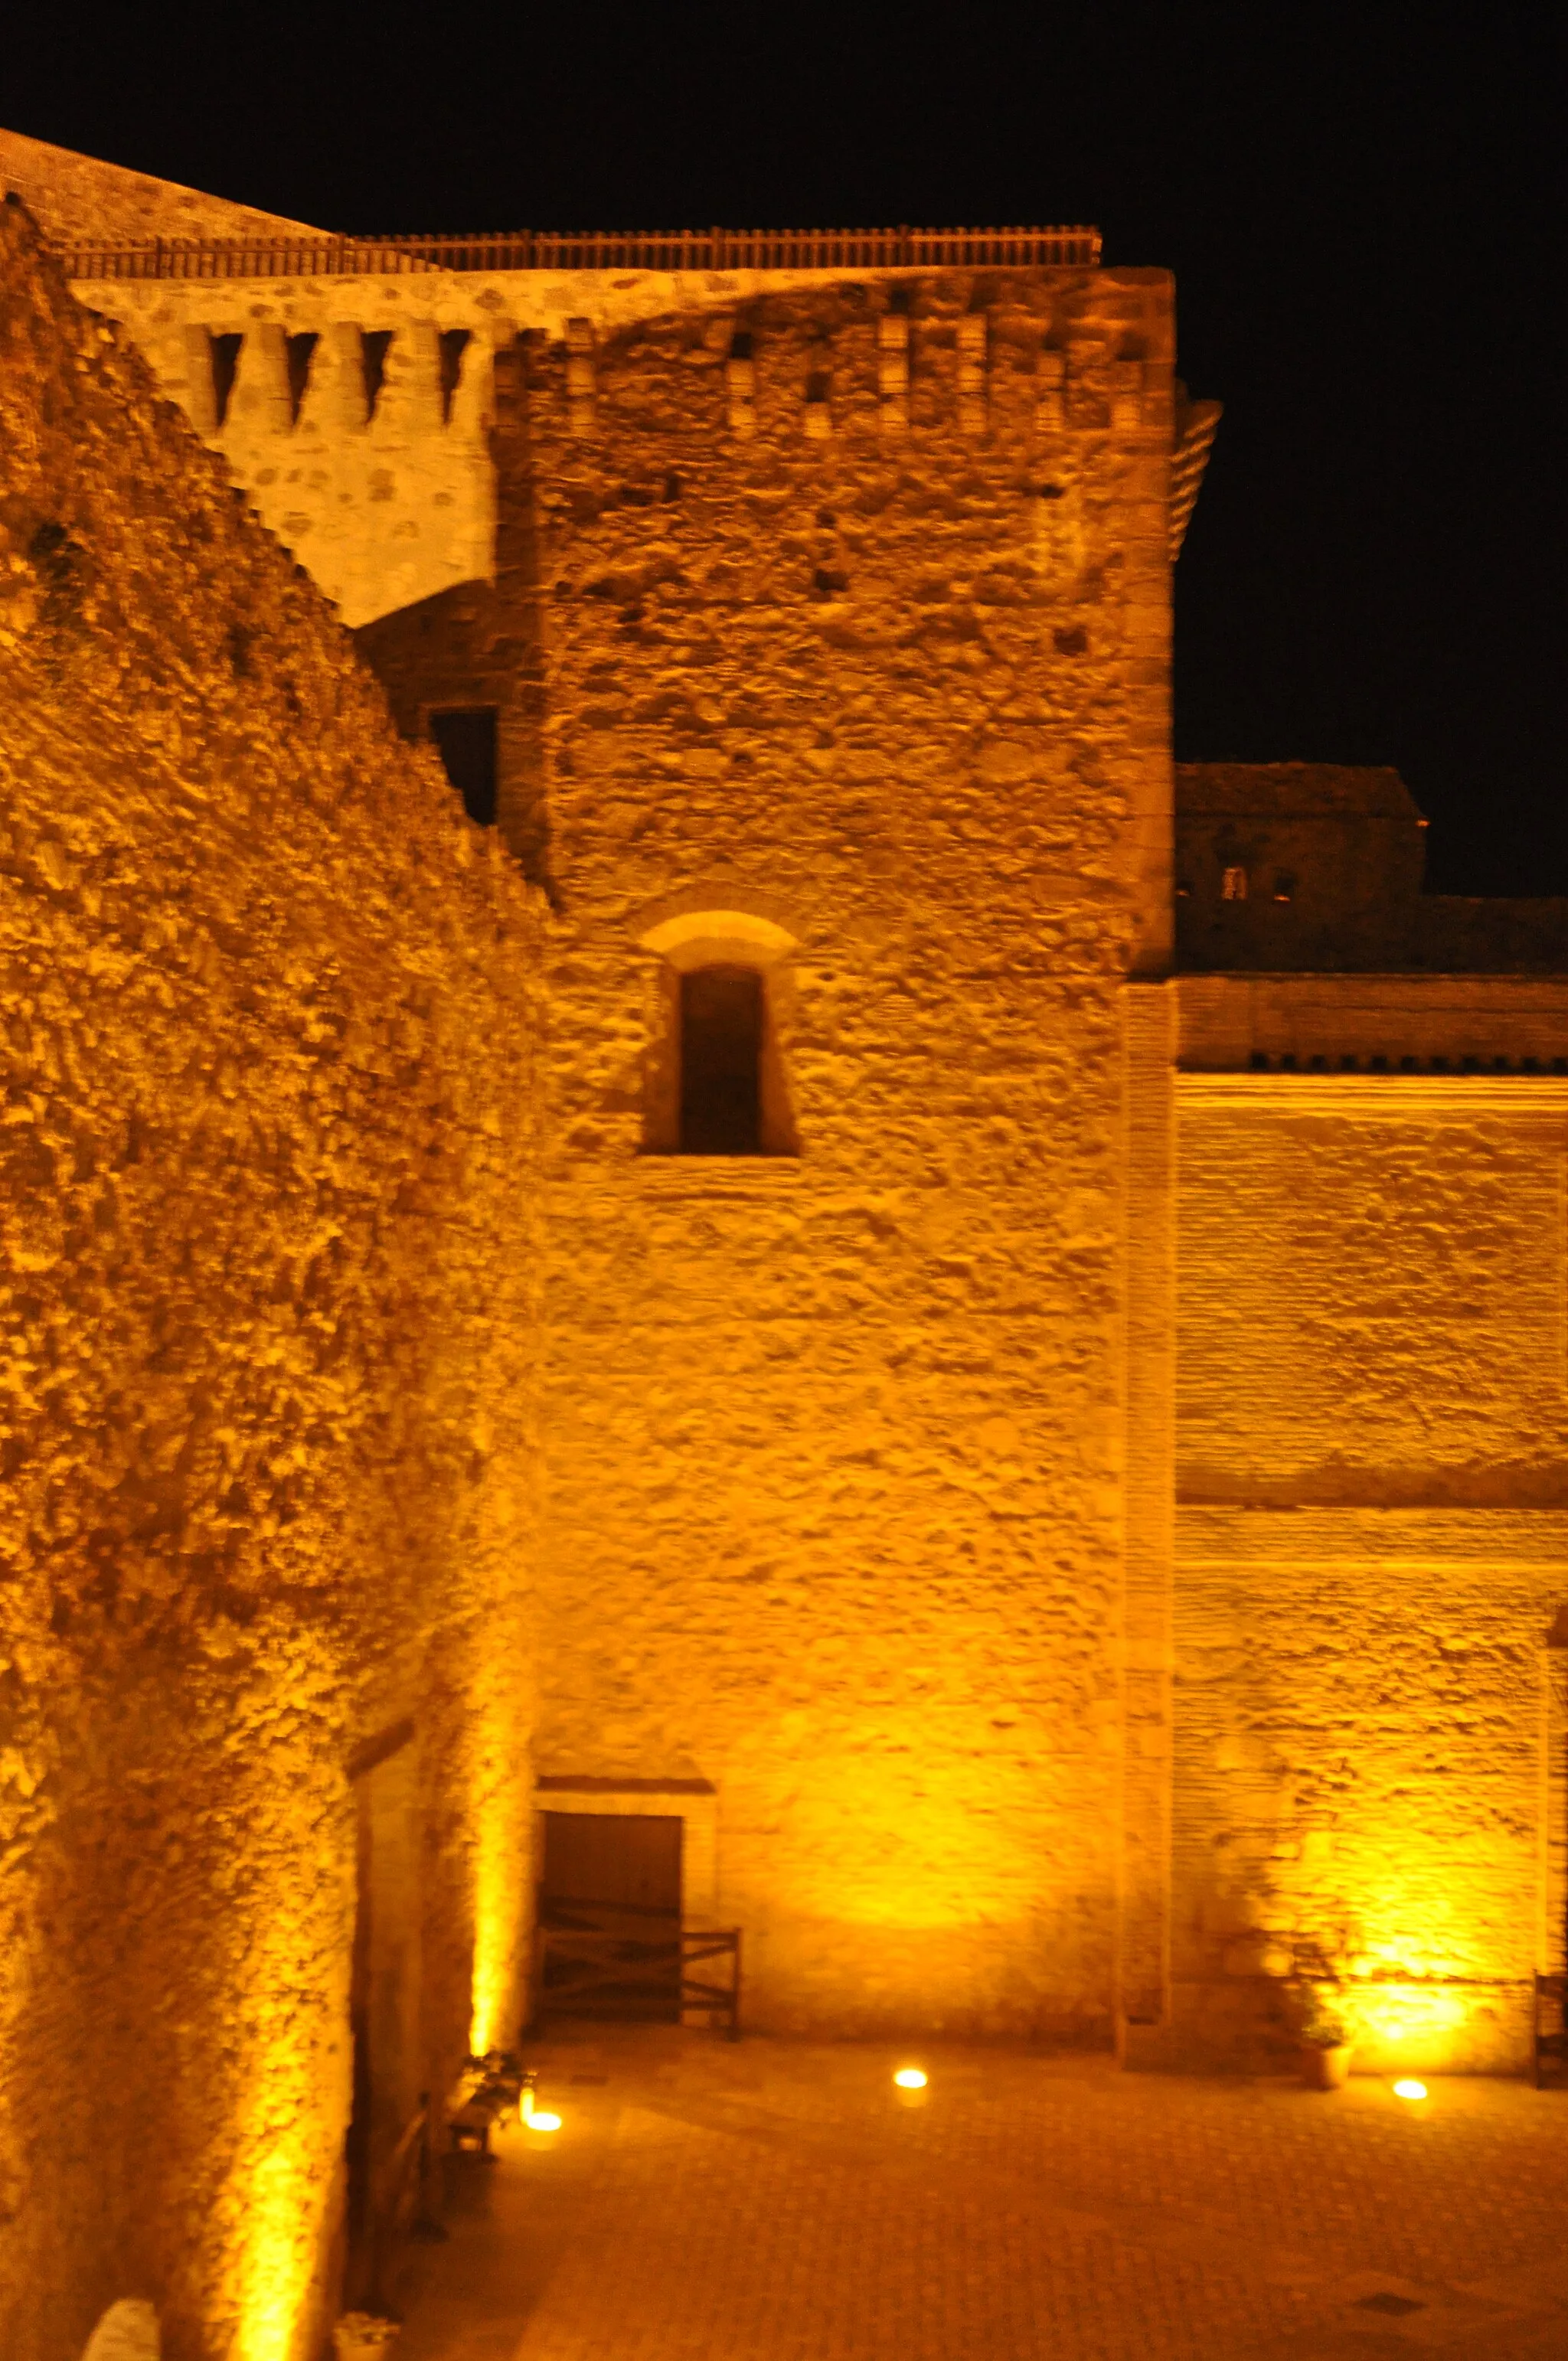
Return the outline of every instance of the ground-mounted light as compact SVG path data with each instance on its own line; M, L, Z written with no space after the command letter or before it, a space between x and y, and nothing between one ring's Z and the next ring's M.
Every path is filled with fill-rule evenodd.
M923 2070L913 2066L897 2069L893 2077L896 2098L901 2105L911 2108L925 2105L928 2093L928 2078Z
M1392 2085L1395 2095L1408 2101L1418 2101L1425 2099L1428 2095L1427 2086L1418 2080L1411 2078L1401 2078Z
M519 2123L523 2129L543 2134L551 2134L561 2129L563 2119L557 2113L535 2108L533 2089L531 2082L525 2082L520 2095L519 2105Z

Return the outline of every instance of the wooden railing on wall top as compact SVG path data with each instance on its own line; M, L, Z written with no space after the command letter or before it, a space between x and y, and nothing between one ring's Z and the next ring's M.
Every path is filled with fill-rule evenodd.
M62 250L64 265L72 280L219 280L387 275L425 271L844 269L935 267L1094 267L1101 259L1101 235L1090 226L827 230L696 230L631 233L589 232L278 240L144 240L118 244L77 244Z

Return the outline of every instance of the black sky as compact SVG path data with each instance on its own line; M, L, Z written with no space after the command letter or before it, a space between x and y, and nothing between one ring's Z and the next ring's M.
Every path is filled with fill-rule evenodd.
M1182 375L1227 411L1178 576L1178 752L1184 757L1397 763L1431 820L1430 881L1453 891L1568 892L1564 792L1563 406L1552 326L1562 308L1560 68L1550 6L1123 5L997 9L576 7L373 11L137 7L93 20L35 5L12 14L0 70L0 119L12 128L340 230L1094 220L1105 230L1107 261L1168 265L1178 273Z

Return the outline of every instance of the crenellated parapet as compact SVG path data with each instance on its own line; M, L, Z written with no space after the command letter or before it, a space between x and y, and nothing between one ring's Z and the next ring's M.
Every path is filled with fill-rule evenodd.
M543 795L565 829L580 796L609 790L644 798L651 778L701 779L724 831L741 796L778 812L798 788L795 723L818 722L844 771L894 756L884 716L901 710L897 763L941 798L978 794L977 824L998 827L997 784L1035 851L1026 899L1058 906L1096 941L1135 936L1135 961L1152 968L1163 960L1170 858L1168 481L1175 410L1173 293L1166 273L1041 268L1016 271L948 271L708 291L703 303L621 323L582 313L522 346L546 720Z
M289 291L265 285L93 285L93 299L128 327L163 387L205 439L222 453L258 511L353 626L492 571L496 497L488 451L495 330L488 314L451 321L435 305L383 307L357 297L355 282L334 281Z
M81 287L94 307L121 319L199 432L223 452L260 513L356 628L496 570L497 492L491 452L495 355L521 344L531 355L530 379L573 440L620 436L626 460L671 404L656 388L662 346L675 335L681 411L703 408L705 430L737 441L789 431L812 443L872 433L891 445L905 435L949 437L956 447L1025 442L1047 456L1108 436L1131 437L1153 462L1144 497L1161 508L1161 537L1173 539L1169 457L1175 426L1170 313L1162 273L1105 270L1085 262L984 270L913 269L675 270L417 269L302 276L91 277ZM1072 543L1067 510L1045 537Z

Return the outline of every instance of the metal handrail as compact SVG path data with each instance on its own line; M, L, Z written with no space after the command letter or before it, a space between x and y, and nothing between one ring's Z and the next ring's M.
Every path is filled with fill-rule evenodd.
M1102 235L1091 226L930 228L544 232L371 237L159 239L72 244L60 251L69 276L74 280L212 280L392 275L411 272L628 269L668 271L832 269L940 267L1095 267L1101 260Z

